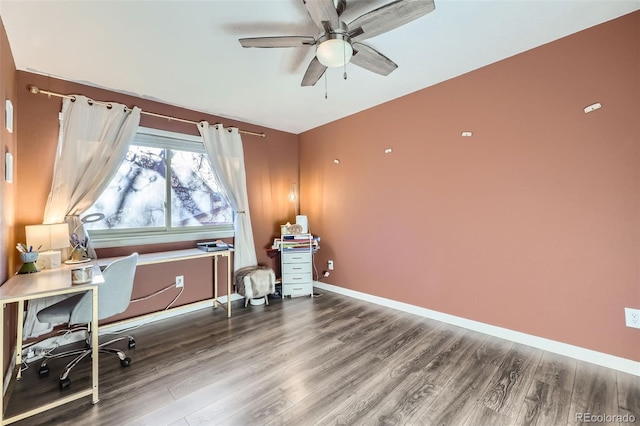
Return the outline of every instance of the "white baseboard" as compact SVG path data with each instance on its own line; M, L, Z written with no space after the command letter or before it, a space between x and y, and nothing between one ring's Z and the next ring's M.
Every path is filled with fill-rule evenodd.
M120 331L140 326L144 324L169 318L206 308L213 307L213 299L209 299L181 306L128 319L100 326L99 331L99 335L111 333L116 333ZM231 293L231 301L244 300L244 297L236 293ZM226 303L228 296L222 296L218 298L219 303Z
M314 286L318 288L387 307L479 332L566 356L583 361L610 368L634 375L640 376L640 362L552 340L504 328L483 323L401 302L396 301L341 287L326 283L314 281Z

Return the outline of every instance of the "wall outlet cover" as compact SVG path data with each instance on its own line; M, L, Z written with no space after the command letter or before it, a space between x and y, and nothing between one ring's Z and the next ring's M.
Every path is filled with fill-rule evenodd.
M627 327L638 328L640 329L640 309L626 308L625 309L625 319L626 325Z

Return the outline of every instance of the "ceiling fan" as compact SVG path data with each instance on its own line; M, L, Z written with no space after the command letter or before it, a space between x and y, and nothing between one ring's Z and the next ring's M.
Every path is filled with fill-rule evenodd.
M434 0L396 0L366 13L347 24L340 19L347 6L347 0L302 0L311 18L320 31L317 37L309 36L283 36L244 38L239 40L243 47L276 48L316 46L316 54L308 66L302 81L301 86L314 86L328 67L338 67L350 62L365 69L384 76L388 75L398 67L392 60L361 41L384 33L408 23L427 14L435 9Z

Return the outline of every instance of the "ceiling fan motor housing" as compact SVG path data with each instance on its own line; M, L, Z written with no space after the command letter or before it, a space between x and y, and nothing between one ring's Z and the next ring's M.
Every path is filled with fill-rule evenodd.
M339 67L349 62L353 54L353 49L351 44L351 40L347 33L347 25L341 21L340 24L340 29L330 30L322 34L317 41L317 46L316 55L321 64L327 67Z

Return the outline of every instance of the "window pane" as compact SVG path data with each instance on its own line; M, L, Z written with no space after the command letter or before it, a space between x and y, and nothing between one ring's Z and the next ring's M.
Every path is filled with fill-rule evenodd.
M165 214L164 210L166 187L165 150L158 148L152 148L132 145L118 171L107 188L93 205L83 216L93 213L103 213L106 219L84 225L88 229L115 229L165 227Z
M232 211L226 199L222 193L205 154L193 152L172 150L171 169L171 207L172 227L197 226L207 226L233 223Z

